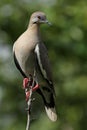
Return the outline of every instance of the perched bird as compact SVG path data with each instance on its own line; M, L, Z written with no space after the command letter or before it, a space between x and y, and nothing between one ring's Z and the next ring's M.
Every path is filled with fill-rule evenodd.
M49 58L48 57L48 53L46 48L42 40L40 30L40 24L50 24L46 18L46 15L42 12L36 11L38 12L35 12L31 15L29 25L27 29L16 41L13 46L13 48L14 60L17 67L23 76L25 78L29 78L30 74L31 75L33 76L36 83L39 84L40 87L37 90L37 92L41 95L44 102L46 112L48 116L51 121L55 121L57 120L57 116L55 108L55 103L54 98L55 92L53 83L52 78L52 74L50 66Z

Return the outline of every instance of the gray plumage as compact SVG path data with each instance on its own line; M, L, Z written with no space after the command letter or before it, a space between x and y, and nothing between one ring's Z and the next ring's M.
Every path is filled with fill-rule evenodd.
M56 121L57 120L57 116L55 108L54 95L54 87L52 79L52 73L50 68L50 64L48 56L48 53L46 48L42 41L41 36L40 29L40 25L41 23L45 23L49 24L49 23L46 18L45 14L42 12L36 12L32 14L30 20L29 25L27 29L17 40L14 44L13 49L14 57L17 68L18 68L24 77L29 77L30 74L33 75L35 74L35 77L34 77L36 81L40 86L40 89L38 89L38 93L42 96L45 106L46 111L48 116L52 121Z

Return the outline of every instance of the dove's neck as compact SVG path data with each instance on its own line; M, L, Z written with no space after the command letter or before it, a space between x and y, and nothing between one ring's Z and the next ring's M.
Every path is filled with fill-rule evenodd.
M41 38L40 27L40 25L38 24L32 24L34 25L29 25L28 29L29 31L30 32L31 32L33 36L38 36L36 37Z

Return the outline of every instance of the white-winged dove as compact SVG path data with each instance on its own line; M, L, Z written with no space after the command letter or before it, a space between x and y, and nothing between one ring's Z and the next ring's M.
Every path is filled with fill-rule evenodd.
M30 20L29 25L26 31L18 38L14 44L13 48L14 58L15 63L17 67L23 76L25 78L29 78L30 75L34 76L34 79L40 86L37 91L42 97L42 98L44 102L46 112L50 120L55 121L57 120L57 116L55 108L54 94L55 95L53 82L52 79L52 75L51 71L50 66L47 49L43 43L41 36L40 29L40 24L45 23L49 24L48 19L47 21L46 16L43 12L39 12L39 11L32 14Z

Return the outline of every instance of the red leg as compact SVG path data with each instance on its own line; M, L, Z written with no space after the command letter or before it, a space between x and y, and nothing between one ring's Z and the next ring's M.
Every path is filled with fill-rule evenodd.
M29 78L24 78L23 81L23 89L25 89L26 99L27 102L29 99L30 93L29 88L31 87L33 80L31 77ZM39 87L38 83L37 85L36 83L35 85L32 89L32 91L34 91L38 89Z
M39 85L37 83L32 89L32 91L34 91L38 89L39 87Z
M24 78L23 81L23 89L27 88L29 85L30 84L32 83L32 79L30 78Z
M26 94L26 101L30 100L29 99L30 93L30 91L25 92ZM32 91L34 91L38 89L39 87L39 85L37 83L32 89Z

